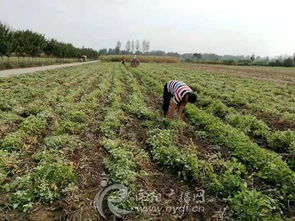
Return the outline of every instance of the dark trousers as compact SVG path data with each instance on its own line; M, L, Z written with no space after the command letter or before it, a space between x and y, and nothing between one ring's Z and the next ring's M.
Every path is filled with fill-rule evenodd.
M164 114L167 114L169 107L170 103L170 99L172 98L171 94L168 92L167 83L164 85L163 100L163 104L162 108L164 112Z

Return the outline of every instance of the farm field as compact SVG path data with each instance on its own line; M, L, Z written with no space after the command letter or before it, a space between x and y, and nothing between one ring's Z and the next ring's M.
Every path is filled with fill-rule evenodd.
M24 74L28 74L42 71L46 71L55 69L68 67L77 66L90 63L98 62L97 60L95 61L91 61L80 63L82 62L77 62L61 64L44 66L32 67L24 68L10 69L4 70L0 70L0 78L15 76Z
M114 184L123 184L128 190L127 200L119 203L121 209L133 212L125 216L124 220L289 220L295 217L295 105L294 69L263 69L264 74L260 74L260 69L234 69L218 71L218 66L203 66L187 64L142 64L136 69L116 63L101 62L7 78L0 78L0 183L1 187L0 210L1 218L8 220L104 220L93 206L95 196L107 186L101 180L106 180L108 186ZM182 80L192 87L198 94L197 103L186 108L186 122L172 121L161 117L162 92L164 83L172 79ZM112 218L106 203L103 207L108 221ZM111 197L118 199L114 193Z
M13 68L23 68L28 67L43 66L56 64L60 64L78 62L79 60L80 59L70 58L55 58L35 57L6 57L2 56L0 60L0 70L12 69Z
M178 64L179 67L187 68L191 69L195 69L212 73L230 74L234 76L238 76L242 77L255 79L268 81L286 84L293 85L295 84L295 68L278 67L250 66L244 66L222 65L204 64L198 63L200 64Z

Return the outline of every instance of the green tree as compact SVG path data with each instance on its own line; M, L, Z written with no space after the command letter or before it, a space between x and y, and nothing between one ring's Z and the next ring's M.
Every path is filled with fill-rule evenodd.
M198 60L202 58L202 54L200 53L194 53L193 56L194 58L198 59Z
M133 55L135 47L134 42L134 40L132 40L131 45L131 52Z
M136 54L140 54L140 45L139 40L136 40L135 48L136 50Z
M14 39L13 33L10 29L9 27L4 24L0 23L0 55L3 60L3 56L8 56L9 58L14 49L15 44Z
M29 31L31 30L27 30L25 31L19 31L15 32L15 36L16 46L15 48L16 52L34 57L39 56L43 51L46 46L47 43L45 37L42 35L35 32Z
M255 60L255 55L253 53L252 56L251 55L250 59L252 62Z
M100 54L98 55L106 55L108 51L107 50L106 48L102 48L104 49L100 49L98 53Z
M131 44L129 40L126 42L125 50L126 48L127 53L130 53L131 48Z
M283 60L283 66L288 67L292 67L293 65L293 60L290 56L290 58L287 58Z
M121 44L121 43L122 42L118 41L115 48L115 54L120 54Z

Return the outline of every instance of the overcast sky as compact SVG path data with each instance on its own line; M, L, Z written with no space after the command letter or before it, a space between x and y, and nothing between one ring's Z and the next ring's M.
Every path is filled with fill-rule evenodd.
M71 43L78 47L84 46L96 49L114 47L119 39L124 47L127 40L149 40L152 50L159 50L185 52L205 52L221 54L248 55L253 53L262 56L272 56L284 54L293 54L295 50L295 26L294 20L295 0L283 0L277 1L267 0L175 0L43 0L0 0L0 20L16 29L29 29L44 34L48 38L54 38L58 40Z

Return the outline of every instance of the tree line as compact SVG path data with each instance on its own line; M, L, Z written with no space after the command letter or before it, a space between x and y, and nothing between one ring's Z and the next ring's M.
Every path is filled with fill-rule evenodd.
M290 67L295 66L295 53L291 56L283 55L285 56L270 57L266 57L256 56L255 54L244 56L246 55L219 55L212 53L185 53L181 54L177 52L166 52L162 50L150 50L150 41L143 40L141 44L139 40L133 41L128 40L125 45L125 49L122 45L121 41L117 41L116 47L107 49L105 48L99 50L99 55L118 55L122 54L130 55L134 54L139 55L160 56L164 56L175 57L183 61L188 62L193 62L214 64L237 65L243 65L247 66L251 65L264 66L281 66Z
M255 56L254 54L250 56L217 55L212 53L188 53L180 54L176 52L166 52L162 50L150 50L150 42L146 40L141 41L137 40L128 40L123 47L121 41L118 40L114 48L103 48L98 51L90 48L78 48L69 43L60 42L54 39L47 39L44 35L28 30L13 30L8 26L0 22L0 55L3 61L3 56L12 57L10 56L23 57L36 57L41 56L46 57L69 58L77 58L82 56L80 55L85 55L89 58L97 58L101 55L118 55L122 54L130 55L134 54L138 55L161 56L169 56L176 57L184 61L191 62L217 63L238 65L253 65L276 66L295 66L295 52L293 56L265 57Z
M117 42L114 48L108 48L110 49L104 48L101 49L97 52L101 55L113 55L124 54L129 55L133 54L140 55L149 54L150 46L150 42L145 40L144 39L141 43L139 40L128 40L125 45L125 48L122 47L122 45L121 41L117 41Z
M52 39L46 39L44 35L28 30L13 30L8 26L0 22L0 55L3 59L3 56L12 57L10 56L25 57L35 57L42 56L46 57L69 58L75 58L85 55L90 58L97 58L99 55L97 51L93 49L89 48L77 48L72 45L73 44L60 42L56 40Z
M189 62L205 63L216 64L237 65L243 65L248 66L246 65L267 66L278 66L291 67L295 67L295 53L291 56L287 55L283 55L275 57L267 57L255 56L255 54L254 54L247 56L241 55L237 56L229 55L218 55L211 53L187 53L180 55L180 56L182 60Z

